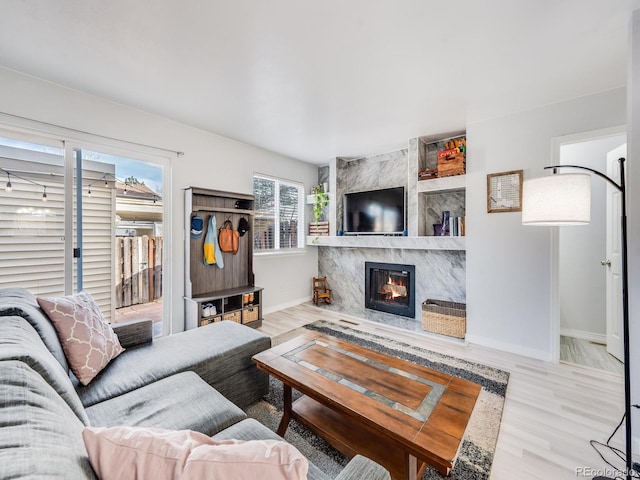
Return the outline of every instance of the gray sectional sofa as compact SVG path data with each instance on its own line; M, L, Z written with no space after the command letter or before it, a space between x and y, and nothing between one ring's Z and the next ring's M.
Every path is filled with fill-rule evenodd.
M88 386L82 386L70 371L55 331L33 295L23 288L0 289L0 479L37 478L96 479L81 436L84 426L111 426L122 425L195 430L218 439L279 439L277 435L245 414L241 408L258 401L268 390L268 377L254 367L251 356L270 347L270 339L257 331L232 322L222 322L151 341L150 324L133 322L114 328L126 351L116 358ZM336 478L343 480L387 480L389 473L377 464L357 455ZM309 479L320 480L329 478L315 466L309 464Z

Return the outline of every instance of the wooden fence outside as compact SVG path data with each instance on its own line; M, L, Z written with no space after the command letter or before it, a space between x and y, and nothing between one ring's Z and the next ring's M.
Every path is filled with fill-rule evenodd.
M116 309L132 305L147 303L162 297L162 263L163 237L149 237L145 235L138 237L115 237L116 265L116 279L117 283L115 288L116 302Z

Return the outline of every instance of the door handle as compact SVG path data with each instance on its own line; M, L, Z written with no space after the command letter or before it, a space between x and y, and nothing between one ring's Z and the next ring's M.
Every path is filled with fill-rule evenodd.
M611 260L603 260L600 262L602 266L606 266L611 267L611 262L612 264Z

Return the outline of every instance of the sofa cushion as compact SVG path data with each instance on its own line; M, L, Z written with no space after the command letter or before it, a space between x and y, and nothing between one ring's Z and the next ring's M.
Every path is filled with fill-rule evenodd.
M193 372L183 372L163 379L133 391L86 408L92 427L109 427L121 425L197 431L207 435L212 435L229 426L246 418L246 414L205 382Z
M67 404L41 376L22 361L0 361L0 478L56 478L70 480L96 478L89 461L82 437L83 424L71 410Z
M231 439L246 440L265 440L269 439L274 440L283 440L278 435L254 419L249 418L235 424L213 436L213 440L227 440ZM330 478L316 466L310 462L307 480L330 480Z
M50 384L54 389L66 402L82 423L88 425L88 418L77 394L67 374L47 349L35 329L23 317L3 317L0 323L0 360L19 360L27 364Z
M214 441L209 437L200 433L187 430L171 430L122 426L109 428L85 428L83 435L92 465L102 480L118 480L132 478L199 480L206 478L249 480L260 478L267 480L307 480L308 461L294 446L280 440L225 441Z
M69 365L76 377L83 385L87 385L110 361L124 351L120 344L117 336L104 318L98 306L89 293L82 291L77 294L59 297L43 298L37 298L38 304L51 320L57 333Z
M270 347L270 338L254 329L229 321L224 321L195 329L156 339L150 344L131 348L115 359L88 386L74 385L85 407L122 394L179 372L193 371L209 384L215 387L216 383L248 368L256 368L251 359L253 355Z
M20 316L27 320L34 328L38 333L46 346L65 371L70 370L64 353L56 332L51 322L38 305L36 298L32 293L23 288L2 288L0 291L0 317L7 316Z

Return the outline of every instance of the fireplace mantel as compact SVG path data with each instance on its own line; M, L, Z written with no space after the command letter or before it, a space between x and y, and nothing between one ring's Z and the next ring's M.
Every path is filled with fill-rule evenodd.
M420 250L465 250L465 244L466 237L433 237L435 236L421 237L388 236L372 235L362 235L360 236L306 236L306 245L311 246L334 247L407 249Z

